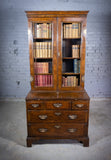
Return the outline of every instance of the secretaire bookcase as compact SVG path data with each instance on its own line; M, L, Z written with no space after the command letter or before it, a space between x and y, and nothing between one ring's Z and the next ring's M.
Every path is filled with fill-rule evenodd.
M25 11L28 19L28 34L29 44L30 66L30 76L31 90L28 94L26 98L27 125L27 146L31 147L33 143L40 139L73 139L83 143L84 146L89 146L88 130L89 108L89 97L84 88L85 64L86 33L86 23L88 11Z

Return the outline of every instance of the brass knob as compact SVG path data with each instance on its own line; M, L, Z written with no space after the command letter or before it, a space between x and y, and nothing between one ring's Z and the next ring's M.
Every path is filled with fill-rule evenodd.
M39 107L39 104L32 104L32 107L37 108L35 107Z
M30 76L30 82L34 81L33 80L33 76Z
M58 108L62 106L62 104L58 103L53 104L53 106L57 108Z
M82 82L86 81L85 80L85 76L83 74L82 76Z
M60 116L61 114L61 112L56 112L54 113L56 116Z
M42 133L48 132L46 131L49 129L44 128L39 128L38 131Z
M73 120L77 118L77 115L68 115L69 119Z
M58 129L62 126L59 125L55 125L54 127Z
M48 119L46 118L49 116L46 115L39 115L38 117L42 120Z
M84 104L76 104L75 106L80 108L84 106Z
M68 128L68 132L73 133L77 131L78 130L74 128L70 128L69 130Z

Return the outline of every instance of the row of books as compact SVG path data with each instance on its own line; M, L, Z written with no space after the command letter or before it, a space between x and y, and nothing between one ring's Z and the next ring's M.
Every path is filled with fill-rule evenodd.
M52 75L35 75L35 86L43 87L41 86L45 87L43 86L48 87L52 86L53 82L53 78Z
M34 62L34 71L35 75L37 73L52 73L52 62Z
M71 24L65 24L63 25L64 31L64 38L80 38L81 36L81 24L79 23L73 23Z
M73 72L76 73L80 73L80 60L76 59L74 59L73 62Z
M35 24L34 22L33 27L33 36L37 38L51 38L52 31L52 27L51 23L41 23L37 24L39 23Z
M35 42L33 47L34 51L34 58L52 58L52 43L50 42Z
M80 56L80 45L72 45L72 57L75 58L79 58Z
M48 62L34 62L34 73L49 73L49 69Z
M78 78L75 76L70 76L64 77L63 75L62 80L62 85L63 87L67 87L70 86L71 87L78 86Z

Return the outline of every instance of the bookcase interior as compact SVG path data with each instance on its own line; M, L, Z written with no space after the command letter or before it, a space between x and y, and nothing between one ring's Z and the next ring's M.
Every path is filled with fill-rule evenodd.
M41 23L32 23L33 43L33 48L34 68L34 77L35 87L52 87L53 85L53 44L52 37L53 27L52 23L48 23L45 22ZM72 87L79 86L80 84L80 78L81 50L80 51L81 45L81 23L75 22L71 23L62 23L62 70L62 87Z
M52 70L53 64L52 58L53 60L52 42L52 24L50 23L32 23L33 33L33 51L34 63L35 87L49 87L53 86L53 79Z
M80 61L81 53L80 55L81 38L81 23L80 23L74 22L76 23L63 23L62 28L63 31L61 32L63 33L62 40L62 74L62 87L72 87L79 86L80 84ZM64 74L66 75L63 75Z

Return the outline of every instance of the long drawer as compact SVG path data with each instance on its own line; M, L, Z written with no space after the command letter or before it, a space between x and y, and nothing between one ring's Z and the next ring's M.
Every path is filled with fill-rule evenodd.
M55 110L33 110L35 111L31 110L28 110L27 116L28 118L28 122L44 123L45 122L78 122L83 123L87 122L87 115L88 117L87 111L83 110L84 111L70 111L72 110L68 111L62 110L61 111Z
M56 100L54 101L51 100L47 101L37 100L39 101L35 101L27 102L27 109L34 110L50 109L55 109L59 110L64 109L71 109L71 101Z
M84 127L85 125L84 124L80 124L66 123L56 123L50 124L52 123L46 124L41 123L37 124L32 124L28 126L29 132L29 136L60 136L58 137L63 136L83 136L85 132L85 127Z

